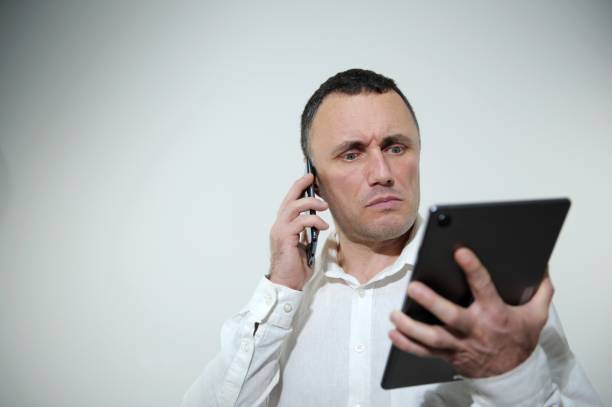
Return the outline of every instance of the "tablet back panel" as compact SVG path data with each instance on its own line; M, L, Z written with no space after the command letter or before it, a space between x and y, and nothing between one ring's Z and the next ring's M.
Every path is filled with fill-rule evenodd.
M488 270L499 293L506 303L516 305L526 302L532 297L542 279L571 202L566 198L545 200L502 202L435 206L430 208L425 232L411 279L421 281L438 293L457 304L467 307L473 300L463 272L453 259L453 251L462 246L470 247ZM387 389L456 380L456 373L451 365L439 359L421 358L402 351L392 345L381 385ZM438 319L406 296L402 311L415 319L432 324L441 324Z

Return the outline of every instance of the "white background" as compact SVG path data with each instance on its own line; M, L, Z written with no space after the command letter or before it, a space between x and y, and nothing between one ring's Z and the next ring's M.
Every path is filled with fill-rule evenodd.
M97 4L13 2L0 5L0 405L5 406L177 406L185 390L216 351L221 322L242 307L268 266L268 233L278 206L292 182L304 172L299 145L299 116L308 98L328 76L353 67L369 68L394 78L414 106L422 131L422 210L433 203L568 196L574 202L550 263L556 290L555 300L571 346L607 405L612 402L609 380L612 265L610 190L612 139L612 3L591 1L445 2L260 2L250 5L233 2Z

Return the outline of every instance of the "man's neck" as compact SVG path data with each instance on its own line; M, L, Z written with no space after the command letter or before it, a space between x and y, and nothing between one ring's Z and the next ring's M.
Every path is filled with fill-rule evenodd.
M372 278L372 277L385 268L394 263L401 253L408 240L412 230L412 227L403 235L397 238L384 241L370 242L356 242L349 240L342 231L338 229L338 239L339 243L338 252L338 264L346 273L354 276L362 285Z

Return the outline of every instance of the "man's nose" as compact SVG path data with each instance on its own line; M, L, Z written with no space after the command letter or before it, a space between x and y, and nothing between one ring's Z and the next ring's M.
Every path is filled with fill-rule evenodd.
M378 184L385 186L392 186L394 182L392 175L391 170L385 157L382 151L379 150L369 155L367 172L368 182L370 186Z

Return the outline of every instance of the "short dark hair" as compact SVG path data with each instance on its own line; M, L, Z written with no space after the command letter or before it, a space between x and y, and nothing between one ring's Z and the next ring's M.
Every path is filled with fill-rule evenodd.
M382 94L391 90L397 92L408 108L415 122L417 129L419 129L418 123L413 108L407 99L397 86L394 80L372 71L368 70L355 68L338 73L326 80L315 92L308 101L303 111L301 118L301 147L305 157L310 157L309 150L309 134L313 119L317 111L326 96L332 93L340 93L350 95L355 95L363 93L374 93Z

